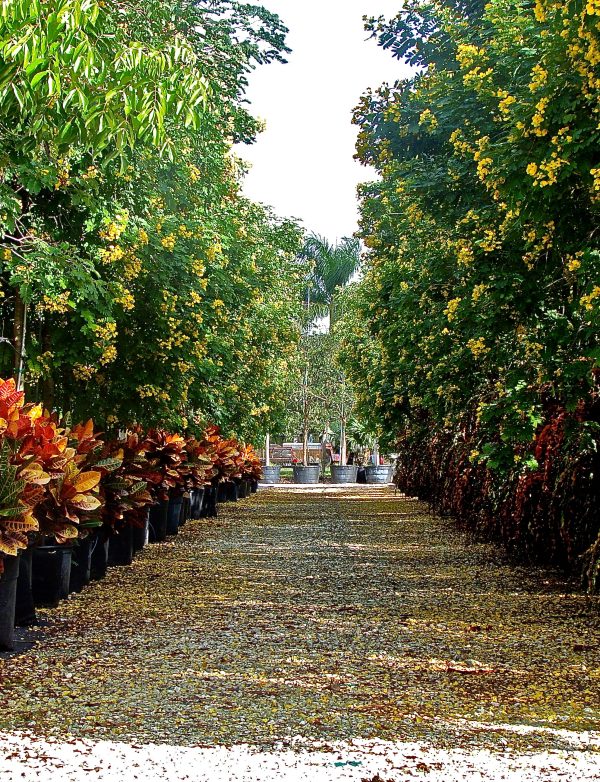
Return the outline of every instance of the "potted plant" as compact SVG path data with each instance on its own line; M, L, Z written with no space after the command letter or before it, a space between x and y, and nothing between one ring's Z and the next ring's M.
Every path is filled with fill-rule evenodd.
M270 457L270 435L267 433L265 440L265 463L258 478L258 480L262 479L265 483L274 484L278 484L280 480L281 465L271 464Z
M3 439L0 449L0 473L2 477L0 484L0 649L12 649L14 645L15 608L16 604L17 584L19 573L19 554L28 547L28 535L38 529L38 523L32 513L32 507L26 499L28 483L23 475L27 468L19 468L10 462L11 450L10 445Z

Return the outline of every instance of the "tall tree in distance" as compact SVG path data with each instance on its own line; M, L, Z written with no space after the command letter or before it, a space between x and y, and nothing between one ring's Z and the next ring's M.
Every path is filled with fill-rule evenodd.
M310 263L309 290L309 312L314 318L327 317L329 322L329 329L331 333L340 313L341 300L339 295L357 273L360 266L361 245L358 239L345 237L338 243L332 244L323 237L312 233L306 239L302 255ZM337 404L340 426L340 464L346 464L346 427L349 408L345 374L340 368L337 374L338 379L335 397ZM333 366L335 358L333 349L328 359Z

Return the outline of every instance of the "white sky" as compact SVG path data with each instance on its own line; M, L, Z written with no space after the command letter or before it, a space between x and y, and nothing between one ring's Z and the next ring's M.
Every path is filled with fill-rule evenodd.
M367 37L362 20L363 15L394 17L402 5L402 0L262 0L263 5L278 15L290 30L287 41L292 51L285 66L277 63L258 68L250 77L248 96L253 114L266 121L267 128L254 145L238 148L238 154L253 165L243 188L248 197L272 206L280 216L300 218L307 231L319 233L332 242L352 234L357 228L356 184L373 179L373 172L353 160L358 129L351 124L352 111L364 90L408 75L407 67Z

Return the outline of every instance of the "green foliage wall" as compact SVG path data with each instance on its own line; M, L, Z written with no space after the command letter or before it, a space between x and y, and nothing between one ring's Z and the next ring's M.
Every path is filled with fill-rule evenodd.
M31 396L42 396L46 405L81 416L95 415L100 425L139 423L177 428L213 421L248 438L256 438L279 419L288 384L287 364L298 340L298 275L295 261L302 235L297 226L244 199L239 189L245 166L232 153L234 142L251 142L260 128L243 104L247 74L257 65L285 58L285 29L278 18L261 7L225 0L216 3L67 0L46 2L10 0L0 8L0 114L3 130L0 140L0 214L2 237L2 332L6 339L0 357L2 374L11 374L19 334L12 333L22 301L27 305L26 380Z
M362 235L368 247L368 270L358 298L356 332L346 348L346 365L357 390L361 410L391 446L399 441L404 458L399 477L464 518L479 496L472 521L512 542L516 551L580 568L579 556L587 549L588 560L598 555L597 478L598 414L600 263L598 240L600 173L598 120L600 77L600 10L595 3L497 0L485 4L411 1L393 21L373 20L368 27L381 44L417 67L415 77L364 96L354 115L359 128L358 157L378 169L382 180L362 188Z

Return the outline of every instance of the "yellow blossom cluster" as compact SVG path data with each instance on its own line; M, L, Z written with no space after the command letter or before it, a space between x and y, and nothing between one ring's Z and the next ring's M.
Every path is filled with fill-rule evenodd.
M169 401L170 398L167 392L153 385L147 384L148 385L138 386L136 389L141 399L148 398L154 398L161 401Z
M68 312L72 308L69 301L70 297L70 291L63 291L65 292L52 297L45 295L41 301L37 305L38 312L44 312L49 313L60 314Z
M121 305L122 308L127 311L133 310L135 303L135 299L132 293L127 289L123 287L120 293L115 296L115 302Z
M546 120L545 114L550 100L548 97L542 97L536 105L536 111L532 118L531 123L532 128L531 133L537 136L542 137L548 135L548 130L543 127Z
M556 184L558 180L558 175L562 167L568 163L568 161L559 157L557 152L553 152L550 158L542 161L539 165L534 162L529 163L526 168L527 174L533 178L533 185L543 188Z
M197 182L201 177L201 173L200 169L196 166L192 164L188 165L189 178L192 183Z
M476 359L477 359L489 352L490 348L486 344L484 337L480 337L476 339L470 339L467 343L467 347L471 352Z
M573 273L579 270L581 266L581 258L583 257L584 253L581 251L574 254L567 255L565 259L565 264L568 271Z
M57 179L54 186L56 190L67 187L70 180L70 162L64 157L60 157L57 161Z
M458 243L457 250L457 260L460 266L469 266L473 263L474 259L474 252L471 246L465 242L463 241Z
M444 313L447 317L448 321L455 320L457 311L462 299L458 297L449 301L445 310L444 309Z
M431 110L427 108L420 114L419 121L419 126L425 127L426 130L430 133L434 132L439 124L438 120Z
M161 239L161 243L164 248L171 252L173 251L176 244L176 237L174 233L171 233Z
M485 284L478 284L473 288L472 295L472 301L477 302L481 297L488 289L489 286Z
M585 309L589 311L593 309L595 301L600 298L600 286L595 286L590 293L585 295L580 298L580 305Z
M123 234L127 227L129 216L127 212L123 210L118 213L113 220L106 220L99 232L100 239L113 243L117 241Z
M499 109L502 115L507 118L509 117L511 112L510 109L511 106L516 103L516 98L512 95L511 95L505 90L501 89L496 92L496 97L500 98L499 105Z
M99 178L100 173L96 166L90 165L86 170L81 176L82 179L87 180L91 180Z
M112 264L122 259L126 252L118 245L110 244L107 248L101 248L99 252L99 257L102 263L107 264Z
M531 80L529 86L530 91L534 92L542 88L547 82L548 76L548 72L542 65L537 64L533 66L531 73Z
M82 381L86 381L90 379L95 374L96 370L93 366L76 363L73 367L72 371L74 376L76 380Z

